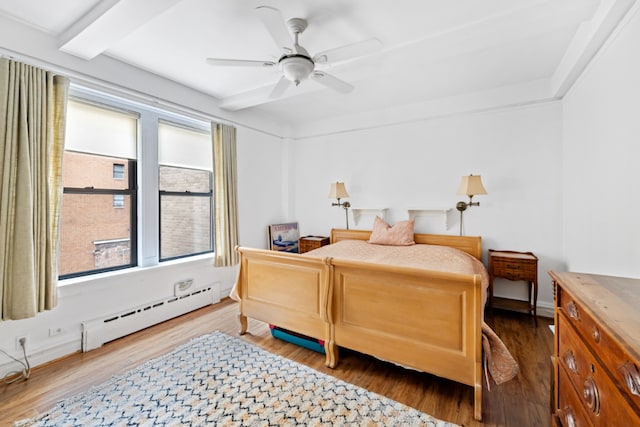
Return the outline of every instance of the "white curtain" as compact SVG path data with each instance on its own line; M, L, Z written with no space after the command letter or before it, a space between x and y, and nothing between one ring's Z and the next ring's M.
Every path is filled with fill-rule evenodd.
M237 189L236 132L235 127L212 122L211 129L213 143L214 197L215 214L214 219L215 224L214 237L215 265L220 267L236 265L239 261L235 248L238 244L238 222Z
M0 300L0 320L31 318L39 312L53 308L57 303L57 267L60 217L62 194L62 159L64 147L66 104L69 83L68 79L38 68L0 57Z

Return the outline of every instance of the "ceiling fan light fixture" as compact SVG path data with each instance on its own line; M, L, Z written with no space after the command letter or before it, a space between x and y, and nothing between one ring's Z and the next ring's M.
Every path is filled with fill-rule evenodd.
M279 61L279 66L285 78L290 81L295 83L297 87L300 82L308 77L314 69L314 64L310 57L302 55L289 55L282 57Z
M340 93L349 93L354 90L354 86L342 80L320 70L316 72L316 64L330 64L337 61L344 61L356 57L369 54L380 49L381 43L376 39L370 39L327 50L311 56L307 50L299 44L299 37L307 27L307 20L299 18L292 18L285 22L281 11L271 6L260 6L255 9L267 30L282 53L277 62L281 75L278 81L269 94L269 99L280 98L293 82L297 87L304 79L310 79L324 86ZM275 66L276 62L255 60L214 58L208 58L207 63L216 66L257 66L271 67ZM294 35L292 41L290 34Z

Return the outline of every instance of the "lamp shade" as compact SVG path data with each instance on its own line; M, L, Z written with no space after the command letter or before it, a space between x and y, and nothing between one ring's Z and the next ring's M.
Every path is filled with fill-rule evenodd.
M331 184L330 192L328 198L335 199L347 198L349 195L347 191L343 182L337 182Z
M477 195L484 195L488 194L485 189L482 183L480 175L470 175L468 176L463 176L460 186L458 190L457 194L462 195L472 196Z
M290 56L284 58L279 61L280 67L286 79L298 85L303 80L307 78L313 70L314 64L311 60L303 56Z

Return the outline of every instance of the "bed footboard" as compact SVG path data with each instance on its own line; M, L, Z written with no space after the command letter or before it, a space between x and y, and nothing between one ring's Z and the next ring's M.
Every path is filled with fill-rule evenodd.
M335 344L389 361L459 382L474 387L475 419L481 419L482 387L482 352L481 348L482 288L480 276L445 273L398 267L393 268L365 263L333 259L334 293L332 316Z
M278 325L280 327L324 341L327 358L326 365L334 368L337 360L328 314L331 306L332 284L332 266L329 258L321 259L265 250L245 248L238 248L241 263L237 285L240 301L240 334L247 332L247 317Z
M483 313L481 275L446 273L406 267L391 266L330 258L318 258L257 249L238 248L241 263L237 286L240 302L240 315L241 333L247 332L247 317L278 325L286 329L325 341L326 365L333 368L338 364L338 345L474 387L474 417L480 421L482 413L482 359L481 332Z

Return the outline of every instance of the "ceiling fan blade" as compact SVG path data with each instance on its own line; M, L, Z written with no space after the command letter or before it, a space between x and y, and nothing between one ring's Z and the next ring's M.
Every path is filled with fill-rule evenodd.
M275 63L271 61L249 60L226 59L214 58L207 58L206 60L207 64L217 66L239 66L262 67L270 67L275 65Z
M346 82L326 73L318 71L314 71L310 76L311 79L317 82L338 92L343 93L347 93L351 92L354 88L354 86Z
M258 13L263 23L275 42L279 48L291 52L292 50L293 42L281 11L275 8L267 6L260 6L255 9Z
M274 98L278 98L283 95L287 88L290 86L291 82L283 76L282 76L273 89L269 95L269 98L274 99Z
M358 42L327 50L319 53L313 57L314 62L321 64L330 62L332 63L350 59L360 56L362 56L379 51L383 47L380 41L374 38Z

